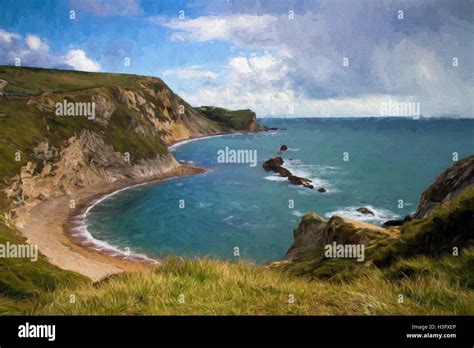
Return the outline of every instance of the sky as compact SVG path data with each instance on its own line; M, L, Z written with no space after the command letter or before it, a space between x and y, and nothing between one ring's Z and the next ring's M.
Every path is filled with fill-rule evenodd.
M474 0L422 0L402 1L380 0L334 0L328 1L306 0L221 0L217 1L127 0L2 0L0 15L0 65L15 65L106 72L130 73L160 77L178 94L192 105L214 105L234 109L252 109L261 117L271 116L294 117L386 116L387 106L417 104L423 117L444 116L474 117L473 67L474 63Z

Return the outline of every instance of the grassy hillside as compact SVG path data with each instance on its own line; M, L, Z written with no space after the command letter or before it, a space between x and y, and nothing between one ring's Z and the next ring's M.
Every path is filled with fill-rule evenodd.
M69 70L47 69L22 67L0 66L0 78L8 81L8 85L5 91L9 93L34 94L48 93L74 91L99 87L118 85L128 88L133 88L140 77L136 75L104 73L93 73Z
M36 299L46 294L57 290L61 288L73 287L79 284L90 284L89 279L78 274L62 270L57 267L52 265L41 255L36 262L32 262L28 259L20 258L0 258L0 305L6 301L11 301L15 303L23 301ZM25 244L25 239L17 234L14 229L11 228L4 223L0 221L0 244Z
M250 110L237 110L235 111L222 108L215 107L209 106L203 106L196 109L200 110L206 117L220 124L226 125L226 127L237 130L247 130L253 126L253 124L256 124L256 116L254 112Z
M331 281L309 280L279 271L243 263L234 263L206 260L184 261L170 261L164 267L142 272L116 275L92 285L85 282L39 293L34 297L19 301L15 298L0 296L0 314L110 315L253 315L280 315L287 314L310 315L329 315L344 314L353 315L422 314L474 314L474 293L466 288L467 276L464 272L473 264L474 252L471 248L457 258L445 257L437 261L424 257L415 258L402 261L383 271L373 268L349 281ZM75 294L76 302L70 303L70 294ZM401 303L400 295L404 296Z

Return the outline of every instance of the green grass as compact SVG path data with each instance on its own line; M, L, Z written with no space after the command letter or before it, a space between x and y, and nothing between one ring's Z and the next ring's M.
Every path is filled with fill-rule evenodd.
M457 257L447 256L438 261L424 257L407 260L384 271L374 268L350 281L332 281L310 280L283 272L242 262L234 263L204 259L183 261L173 260L161 267L141 272L115 275L93 285L86 282L41 293L39 297L18 301L7 298L0 299L0 314L82 315L337 315L393 315L474 314L474 301L473 292L465 288L458 276L473 262L473 249ZM409 276L401 273L396 267L413 270ZM71 294L75 296L76 302L70 303ZM399 295L403 295L403 303L399 303ZM184 303L180 302L180 295L184 295ZM294 303L289 302L290 297L294 298ZM443 268L448 263L451 268ZM451 272L453 268L458 272Z
M250 110L235 110L235 111L222 108L215 107L209 106L204 106L197 108L199 110L208 118L222 125L226 128L237 130L248 130L250 125L254 122L256 116L254 112Z
M59 268L50 264L44 256L40 255L37 261L33 261L23 258L0 258L0 307L2 302L19 302L30 300L34 302L46 294L57 290L62 287L71 287L80 284L91 284L88 279L75 273L62 270ZM8 242L11 244L25 244L24 238L16 234L14 230L4 223L0 221L0 244L4 244Z
M8 93L37 94L48 92L52 93L56 92L75 91L99 87L108 86L119 85L125 88L131 88L135 87L137 82L143 76L124 74L100 73L95 73L67 70L4 66L0 66L0 78L7 81L8 85L5 91ZM51 78L53 74L55 78Z
M436 208L430 216L420 219L415 219L402 226L401 231L401 238L385 248L378 251L373 257L375 263L380 266L385 266L390 264L396 260L416 255L424 255L435 257L449 253L453 253L454 248L461 249L473 245L474 239L474 186L470 186L449 203L443 204Z

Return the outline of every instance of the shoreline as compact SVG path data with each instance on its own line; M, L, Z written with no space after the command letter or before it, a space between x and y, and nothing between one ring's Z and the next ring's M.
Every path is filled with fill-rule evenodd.
M132 254L128 255L124 253L118 255L117 250L102 247L108 243L94 239L90 239L81 234L74 231L78 224L74 220L78 215L82 215L92 202L97 203L100 199L104 199L114 193L141 185L155 184L165 180L203 173L204 169L185 165L181 165L177 169L159 177L146 178L135 180L124 180L85 188L75 194L63 196L45 201L32 208L30 212L21 216L15 221L15 225L24 237L32 244L36 244L42 254L48 258L49 262L63 269L76 272L88 277L95 282L110 275L127 271L136 271L160 264L160 260L139 258ZM77 202L75 209L71 210L68 205L71 198Z
M34 207L27 213L20 216L14 221L14 225L29 242L38 246L40 252L53 264L62 269L72 271L83 275L94 281L98 281L113 274L129 271L136 271L162 264L160 260L148 257L142 254L127 253L104 241L95 239L79 220L84 219L87 212L103 200L119 192L139 186L155 184L165 180L205 173L206 169L189 165L181 162L177 169L158 177L153 177L130 180L122 180L84 188L73 194L50 199L41 203ZM177 147L193 141L214 137L229 135L241 135L254 132L227 132L216 134L199 136L178 140L167 144L170 153ZM76 206L73 210L69 208L69 202L72 198L76 201Z

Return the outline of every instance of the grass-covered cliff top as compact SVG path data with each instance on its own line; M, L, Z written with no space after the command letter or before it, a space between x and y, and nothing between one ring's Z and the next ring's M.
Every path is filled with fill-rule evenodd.
M237 130L255 130L259 127L256 122L256 115L253 111L248 109L244 110L228 110L228 109L210 106L202 106L196 109L200 111L207 117L212 120L220 124L223 124L230 128Z
M0 79L7 80L8 84L5 92L15 94L39 94L47 92L53 93L58 92L74 91L92 88L107 86L119 85L125 88L133 88L138 80L145 78L144 76L125 74L103 73L96 73L68 70L50 69L6 66L0 66ZM156 81L161 81L157 77Z

